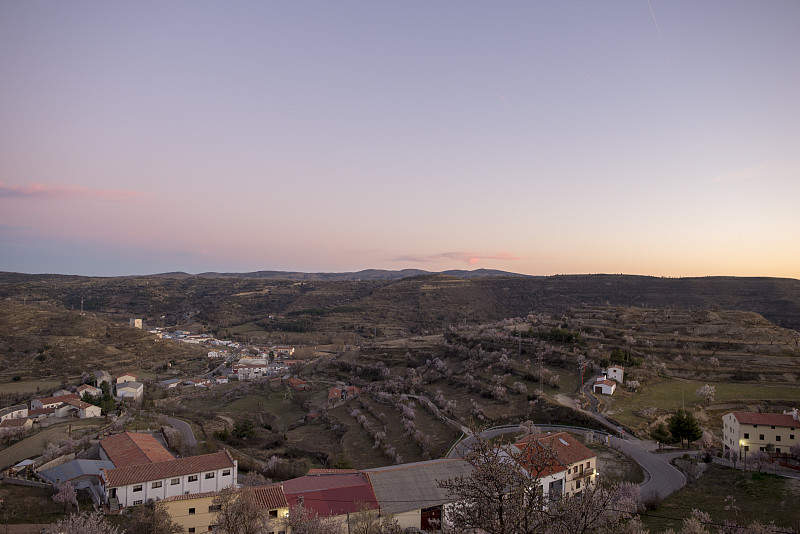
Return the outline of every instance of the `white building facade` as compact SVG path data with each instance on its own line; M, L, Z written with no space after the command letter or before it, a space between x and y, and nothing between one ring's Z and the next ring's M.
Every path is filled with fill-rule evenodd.
M237 462L226 449L216 453L145 464L122 467L103 471L103 489L106 500L117 498L121 507L129 507L180 495L218 491L237 484Z

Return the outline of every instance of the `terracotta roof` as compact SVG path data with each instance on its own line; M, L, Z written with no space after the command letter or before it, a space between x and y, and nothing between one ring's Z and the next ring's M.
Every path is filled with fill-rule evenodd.
M14 418L10 419L3 420L1 424L0 422L0 427L5 428L23 427L30 423L28 418Z
M611 386L615 386L616 384L616 382L612 380L604 379L605 380L600 380L596 381L596 384Z
M215 453L143 464L112 469L104 472L108 487L117 487L142 482L159 480L193 474L197 474L224 468L235 468L233 459L226 449Z
M38 401L42 403L42 405L54 404L65 403L69 400L80 400L80 396L73 394L69 394L67 395L63 395L52 397L38 399Z
M270 510L281 508L285 508L289 506L281 484L280 483L250 488L248 490L253 492L256 502L265 509Z
M550 434L540 434L529 436L515 444L516 447L524 451L529 448L531 443L535 443L539 446L549 448L554 457L554 461L546 471L557 472L561 470L556 468L559 463L564 467L596 457L596 454L570 434L565 432Z
M69 399L65 401L65 404L70 404L68 405L74 406L80 409L85 409L93 405L80 400Z
M189 494L184 494L165 498L161 501L164 502L181 501L188 500L197 499L210 497L214 497L220 493L217 491L212 492L208 492Z
M110 461L118 468L155 462L159 462L174 459L173 455L165 448L150 434L125 432L103 439L99 443L108 456Z
M794 418L789 414L778 414L749 412L733 412L734 416L740 424L765 425L787 427L800 427L800 421Z
M329 389L328 395L328 399L336 398L340 398L342 393L342 389L333 387Z
M295 506L302 498L305 507L313 510L319 515L325 517L357 512L364 506L368 509L378 509L377 500L367 477L359 473L337 473L334 474L308 475L283 482L283 489L289 506Z
M326 469L310 469L306 475L318 475L333 474L354 473L358 473L361 471L354 469Z

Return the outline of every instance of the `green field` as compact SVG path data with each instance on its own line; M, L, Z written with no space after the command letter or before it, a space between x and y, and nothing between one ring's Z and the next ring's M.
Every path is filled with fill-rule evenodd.
M701 404L706 404L705 400L696 396L696 392L705 382L672 379L653 384L649 384L638 393L614 398L613 407L609 413L613 418L628 426L635 427L646 420L634 414L638 409L652 407L673 410L685 403L686 408ZM714 403L726 403L748 401L797 401L800 397L800 386L775 386L740 383L710 383L716 390L715 400L709 408L714 408Z
M0 384L0 392L5 393L18 393L37 392L37 391L50 393L61 385L61 381L49 380L24 380L26 381L11 382L7 382Z
M766 474L747 473L711 463L704 474L697 480L664 500L656 511L643 514L642 518L645 525L652 532L662 532L668 528L679 531L682 518L688 517L695 508L709 513L715 523L721 523L728 518L732 518L732 512L726 510L726 498L729 494L734 497L739 508L740 521L747 523L757 520L763 523L774 521L778 526L788 527L797 526L797 511L800 506L800 481Z

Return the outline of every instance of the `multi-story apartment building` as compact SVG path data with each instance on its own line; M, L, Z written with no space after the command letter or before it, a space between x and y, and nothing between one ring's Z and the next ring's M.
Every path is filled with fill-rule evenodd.
M792 446L800 443L800 417L796 408L782 414L747 412L732 412L723 416L723 443L725 450L731 450L740 453L767 450L768 445L772 445L775 453L787 453Z

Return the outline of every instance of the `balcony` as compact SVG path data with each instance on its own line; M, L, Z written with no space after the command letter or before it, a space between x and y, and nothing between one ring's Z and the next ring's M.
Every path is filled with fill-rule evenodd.
M595 469L591 468L593 469L585 469L583 472L575 474L572 479L573 480L582 480L586 478L588 478L595 474Z

